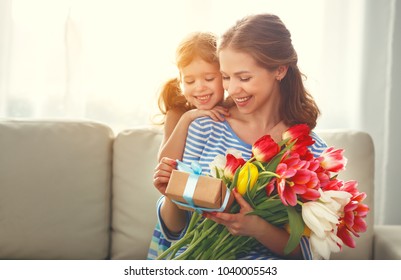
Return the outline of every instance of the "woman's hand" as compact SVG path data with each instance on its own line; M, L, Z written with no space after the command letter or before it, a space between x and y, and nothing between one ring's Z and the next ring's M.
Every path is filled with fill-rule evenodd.
M154 185L161 194L165 195L166 188L171 176L172 171L175 169L177 164L175 160L172 159L167 157L163 157L160 161L158 165L156 166L155 171L153 178L153 183Z
M266 221L256 215L245 215L253 210L253 209L238 192L234 189L233 193L236 200L241 208L239 213L235 214L223 213L217 212L209 213L205 212L204 216L214 221L227 227L228 231L233 235L249 236L253 237L257 236L260 231L260 224Z
M225 225L230 233L233 235L249 236L254 238L260 242L264 246L268 248L273 252L284 257L298 259L302 258L301 250L299 245L293 252L288 255L284 255L284 249L288 241L289 235L284 229L276 227L256 215L245 215L254 209L252 208L239 193L234 190L233 193L237 202L241 206L240 212L236 214L220 213L206 213L204 216L218 223Z
M228 109L221 106L215 106L215 107L209 110L193 109L183 114L187 114L191 120L195 120L197 118L205 116L209 116L211 118L215 121L224 121L225 117L229 116L229 114Z

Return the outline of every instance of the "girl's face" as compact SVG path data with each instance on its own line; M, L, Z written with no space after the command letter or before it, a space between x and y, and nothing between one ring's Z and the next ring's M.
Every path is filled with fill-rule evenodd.
M278 70L270 71L258 65L253 57L247 53L235 51L229 48L220 51L219 55L221 71L223 79L223 84L225 89L235 102L240 112L247 114L262 111L263 109L271 107L272 103L275 103L279 101L279 83L277 80Z
M190 64L181 69L181 82L184 95L188 102L199 109L207 110L211 109L224 98L224 90L220 70L218 64L211 64L199 58L195 58Z

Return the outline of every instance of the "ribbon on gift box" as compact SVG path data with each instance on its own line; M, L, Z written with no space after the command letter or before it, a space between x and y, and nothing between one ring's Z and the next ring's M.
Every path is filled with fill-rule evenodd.
M220 212L224 211L228 203L230 195L230 191L227 187L225 198L220 208L207 208L195 206L193 201L193 197L196 187L199 176L202 174L202 168L198 162L192 162L190 166L176 159L177 165L177 170L189 173L189 175L183 194L184 200L188 203L184 203L174 200L173 200L176 204L193 209L196 212L201 214L203 211L208 212Z
M194 206L193 197L196 187L199 176L202 174L202 169L199 163L195 162L191 162L191 166L189 166L178 160L176 160L177 164L177 170L182 171L189 173L189 176L184 190L183 197L188 204L192 206Z

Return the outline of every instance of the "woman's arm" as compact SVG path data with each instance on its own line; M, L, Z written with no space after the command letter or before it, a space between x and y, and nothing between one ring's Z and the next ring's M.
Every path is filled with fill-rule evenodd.
M206 214L206 217L211 219L218 223L225 225L231 234L236 235L249 236L253 237L257 240L264 246L270 249L275 254L294 259L302 259L302 253L299 245L287 256L284 255L284 249L289 239L289 235L285 230L272 225L257 215L245 215L249 212L253 210L252 208L241 195L234 191L234 196L241 208L240 212L236 214L222 213L210 213Z

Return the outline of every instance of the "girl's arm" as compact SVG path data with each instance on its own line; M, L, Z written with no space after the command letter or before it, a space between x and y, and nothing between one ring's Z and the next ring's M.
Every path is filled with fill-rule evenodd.
M163 223L171 233L178 233L185 227L186 223L186 215L185 211L178 208L170 199L165 196L164 200L160 207L160 216ZM154 177L154 185L159 191L161 194L165 195L165 191L172 172L176 167L176 161L167 157L163 157L157 166L155 170Z
M154 179L154 186L164 195L165 191L172 172L176 167L176 163L175 159L182 159L189 126L192 121L197 118L203 116L209 116L215 120L224 120L224 116L228 116L228 110L219 106L209 110L198 110L196 109L185 112L179 118L180 112L170 110L165 123L165 136L159 154L159 163L155 170ZM160 210L160 215L165 226L173 233L178 233L186 226L186 211L180 209L169 199L166 196ZM175 129L174 126L174 121L176 121Z
M174 110L170 110L166 115L164 130L164 136L159 152L158 158L159 162L163 157L168 157L174 159L181 159L184 151L186 138L189 126L191 122L197 118L204 116L208 116L217 121L223 121L225 116L229 116L228 111L225 107L217 106L210 110L202 110L196 109L190 110L184 113L182 111Z
M185 112L181 110L176 109L172 109L167 112L165 118L164 129L163 138L161 144L159 148L158 157L158 159L159 163L163 157L166 157L175 158L173 153L173 156L169 156L168 152L171 145L170 143L167 147L166 145L174 130L176 128L179 121ZM176 136L177 138L177 132L176 134L175 138Z

